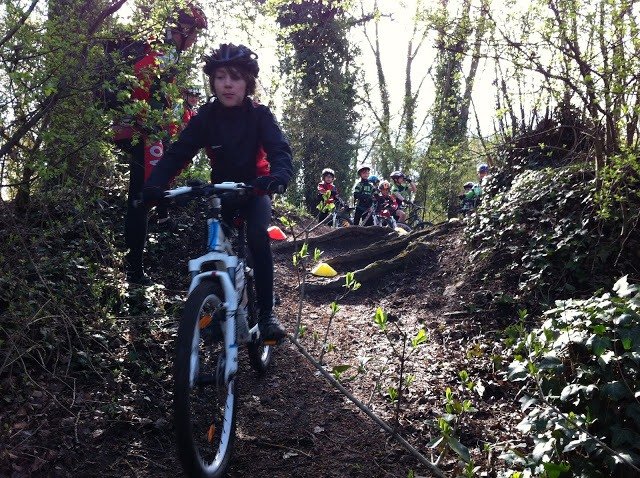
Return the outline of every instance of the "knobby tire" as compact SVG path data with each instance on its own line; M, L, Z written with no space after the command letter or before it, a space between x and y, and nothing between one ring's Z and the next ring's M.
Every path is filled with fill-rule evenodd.
M200 478L217 478L225 476L230 461L235 439L237 388L237 381L234 376L227 386L224 379L224 345L219 334L208 334L209 330L204 328L201 335L199 324L201 318L210 316L214 322L220 320L222 297L219 285L212 282L203 282L195 288L186 301L182 319L178 328L174 377L174 418L178 456L188 477Z
M247 349L250 365L260 374L264 374L269 366L271 361L273 349L271 346L260 343L252 342L247 343ZM253 277L246 276L246 283L248 298L248 321L250 329L257 324L258 318L258 314L255 287Z
M405 223L397 222L396 223L396 227L400 227L399 228L404 230L407 232L411 232L412 230L412 228L406 224Z
M353 225L353 222L350 217L345 216L340 214L338 214L336 218L336 220L337 228L349 227Z

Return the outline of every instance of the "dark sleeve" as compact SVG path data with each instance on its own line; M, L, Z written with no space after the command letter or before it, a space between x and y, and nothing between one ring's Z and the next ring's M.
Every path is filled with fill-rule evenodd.
M354 189L354 190L353 194L355 199L359 199L362 193L361 192L361 184L359 183L357 183Z
M152 173L146 182L144 187L155 187L166 188L171 179L183 169L192 159L197 154L198 150L206 146L206 131L205 124L207 115L206 110L209 105L205 105L199 110L199 114L194 116L180 134L178 138L165 152L162 158L153 169Z
M267 155L267 159L270 164L270 175L276 177L285 185L289 183L293 176L292 152L289 144L278 124L274 116L267 106L258 106L260 117L260 141Z

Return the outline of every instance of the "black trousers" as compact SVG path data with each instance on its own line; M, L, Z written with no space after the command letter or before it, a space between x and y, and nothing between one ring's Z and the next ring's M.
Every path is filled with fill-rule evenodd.
M273 258L270 245L270 241L267 230L271 220L272 204L269 196L252 196L243 205L224 203L222 212L225 223L232 224L233 217L239 212L246 222L247 240L248 248L252 258L258 307L260 318L272 313L273 301L273 283L274 275Z
M143 206L134 207L134 201L140 199L144 183L144 145L142 139L135 144L130 140L123 140L115 143L119 148L129 155L130 174L124 230L125 244L128 250L125 257L127 272L133 275L143 275L143 253L147 237L148 223L148 208Z
M354 220L353 221L354 225L359 225L360 219L366 214L369 209L370 205L364 206L356 205L354 216ZM367 220L364 226L369 226L373 225L373 218L370 216Z

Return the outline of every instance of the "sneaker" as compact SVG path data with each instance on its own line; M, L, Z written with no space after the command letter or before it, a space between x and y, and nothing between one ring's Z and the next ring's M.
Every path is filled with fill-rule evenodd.
M127 273L126 278L127 282L134 285L145 286L149 286L153 285L153 282L149 276L142 272L143 273Z
M264 341L274 341L279 342L287 335L285 330L277 319L272 313L266 316L259 319L258 324L261 339Z

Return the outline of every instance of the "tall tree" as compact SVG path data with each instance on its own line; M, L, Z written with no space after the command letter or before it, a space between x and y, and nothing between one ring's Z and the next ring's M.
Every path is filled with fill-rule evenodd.
M412 19L411 34L406 46L402 103L397 113L392 111L391 97L384 64L382 58L382 20L391 16L379 8L377 0L373 4L373 29L370 33L368 26L364 29L364 34L376 66L377 93L367 86L364 92L364 102L375 119L377 130L373 144L374 168L383 176L388 176L391 171L401 169L408 172L416 167L415 161L417 156L418 141L417 136L420 132L421 127L416 128L416 112L418 100L426 75L416 85L413 81L414 71L414 61L429 35L423 12L425 8L421 0L417 1ZM361 4L362 17L365 17L365 5ZM402 51L400 47L397 51Z
M451 212L456 204L455 196L469 159L468 151L467 130L471 99L479 62L482 54L482 42L488 27L486 16L488 12L488 0L482 0L476 14L472 14L472 0L463 0L459 13L453 15L448 0L442 0L439 8L433 12L432 23L437 33L434 83L435 87L435 100L432 109L432 123L431 140L422 160L419 179L418 201L430 200L436 212ZM470 63L465 76L464 69L468 57Z
M350 22L342 1L303 0L292 2L276 2L275 10L280 27L280 40L284 47L281 59L281 68L288 78L290 94L285 108L283 124L289 135L294 153L294 165L297 171L296 183L289 195L310 207L316 202L316 187L322 168L331 166L336 172L338 184L344 188L354 180L352 168L355 161L354 135L357 116L355 112L355 75L353 63L354 51L347 38Z

